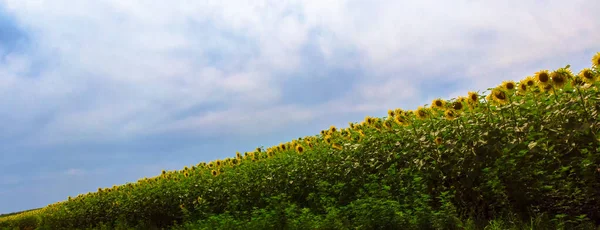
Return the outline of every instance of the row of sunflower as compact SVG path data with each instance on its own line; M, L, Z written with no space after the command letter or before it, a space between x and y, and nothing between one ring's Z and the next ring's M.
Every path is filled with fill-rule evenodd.
M466 95L451 100L435 99L428 105L420 106L416 109L411 111L398 108L389 110L387 117L381 118L367 116L362 122L350 123L348 127L342 129L332 126L326 130L322 130L319 135L304 137L264 149L259 147L253 151L242 154L237 152L234 158L219 159L209 162L202 162L179 170L169 171L163 170L160 175L149 178L143 178L134 183L130 183L123 185L116 185L110 188L100 188L95 192L79 195L75 197L68 197L67 201L51 204L41 209L0 218L0 223L8 223L29 218L43 216L52 216L52 212L65 211L62 204L69 203L84 203L89 200L97 201L116 193L123 194L127 196L142 188L157 186L167 181L176 182L188 182L192 177L208 175L213 177L217 177L242 164L251 164L258 161L269 160L281 155L300 154L314 148L326 148L338 153L346 146L362 142L366 138L374 134L387 133L393 134L411 132L416 133L415 126L441 119L454 120L466 113L478 112L482 111L493 112L491 108L517 102L527 95L537 95L545 93L553 95L562 92L584 90L597 87L597 83L600 70L600 51L592 58L592 68L585 68L577 74L572 73L569 66L552 71L542 70L517 82L513 81L505 81L496 87L490 89L489 94L485 97L476 92L470 92ZM121 204L118 199L111 198L110 207L118 209ZM438 136L430 140L439 145L442 144L444 140ZM197 197L197 201L202 200L201 196Z

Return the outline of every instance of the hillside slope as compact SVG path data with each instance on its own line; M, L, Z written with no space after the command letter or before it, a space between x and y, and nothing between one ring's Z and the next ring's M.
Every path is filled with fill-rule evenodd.
M440 229L468 228L477 229L487 226L502 228L524 224L550 229L567 228L594 229L600 224L600 95L598 79L600 70L600 52L593 59L592 68L573 74L568 66L551 71L540 71L518 82L506 81L483 96L471 91L468 96L447 100L438 99L414 111L390 110L389 116L382 118L367 117L364 121L342 129L331 127L318 135L301 138L280 145L241 154L237 153L235 157L198 164L175 171L164 171L157 176L75 197L38 210L0 218L0 229L83 229L90 228L103 229L176 227L182 229Z

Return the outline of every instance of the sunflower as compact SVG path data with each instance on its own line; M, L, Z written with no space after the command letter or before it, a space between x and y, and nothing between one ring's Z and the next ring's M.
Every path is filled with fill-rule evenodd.
M341 129L340 131L340 135L343 136L347 135L348 131L344 129Z
M395 109L394 112L395 116L401 116L403 114L403 110L399 108Z
M390 110L392 109L388 110L388 116L390 117L394 117L395 113L394 110Z
M296 147L296 151L301 154L304 150L304 149L301 145L297 145Z
M214 176L217 176L218 175L218 171L214 170L211 170L211 174Z
M420 106L419 106L417 110L414 111L415 116L419 119L424 119L428 117L428 115L427 111L424 107Z
M431 108L442 109L444 108L445 104L445 102L440 98L436 99L435 99L432 101Z
M164 175L167 173L165 170L162 170L161 174Z
M534 75L537 82L539 84L542 86L545 86L549 84L550 82L550 76L548 70L543 70L536 72L535 75Z
M233 164L234 166L239 164L239 160L237 159L233 159L231 162L232 166Z
M542 92L553 94L552 87L552 85L548 85L550 84L546 85L540 85L539 87Z
M536 81L534 77L532 76L527 76L526 78L521 81L525 82L528 87L533 87L536 83Z
M353 122L349 122L349 127L352 129L354 129L355 125L354 127L355 124Z
M434 140L434 141L437 145L441 145L443 142L442 138L440 137L436 137Z
M504 91L497 88L496 88L491 91L492 98L496 103L500 104L504 104L507 102L508 98L505 92Z
M214 163L210 162L208 165L208 168L214 168Z
M331 127L330 125L329 131L333 133L334 133L338 130L337 129L336 127L332 125Z
M332 147L339 150L342 150L344 148L342 146L336 143L334 143L333 142Z
M359 131L360 136L365 136L365 135L363 130L359 130L358 133Z
M556 88L562 88L567 82L568 78L570 75L568 69L562 68L559 69L550 73L552 86L553 85Z
M396 116L395 118L394 116L394 121L398 124L402 126L404 126L408 125L408 123L406 119L402 116Z
M524 79L520 81L518 85L518 92L519 94L523 94L524 95L527 91L528 87L529 87L526 81L528 79Z
M449 109L447 110L446 110L444 114L446 119L451 120L455 119L456 117L456 112L455 114L454 110Z
M579 74L577 75L581 77L581 80L585 81L587 83L593 84L595 81L596 80L594 74L591 69L587 68L583 68L585 69L581 70Z
M184 177L187 177L185 178L189 177L189 173L187 171L185 172L184 173Z
M592 61L592 67L600 67L600 52L598 52L593 56Z
M479 96L477 92L471 92L473 91L469 92L468 93L468 103L471 104L475 105L476 104L479 102Z
M286 148L285 144L281 143L283 144L280 144L279 146L282 150L286 150Z
M573 86L580 87L584 85L585 85L586 82L585 82L581 76L578 75L574 77L572 83Z
M242 155L238 152L236 152L236 157L237 159L241 159L242 157Z
M324 137L324 141L328 144L331 144L332 140L331 141L332 137L331 135L328 135Z
M461 111L463 108L463 104L461 100L459 100L455 101L452 105L452 109L454 109L456 111Z
M511 92L515 90L516 88L516 83L514 81L510 80L511 81L506 81L502 82L501 86L502 86L503 89L509 92Z
M215 164L217 167L221 167L222 165L222 161L221 160L217 160L216 159Z
M385 120L387 121L384 121L383 125L386 129L391 130L392 128L392 122L394 121L390 120ZM350 134L349 135L350 137Z

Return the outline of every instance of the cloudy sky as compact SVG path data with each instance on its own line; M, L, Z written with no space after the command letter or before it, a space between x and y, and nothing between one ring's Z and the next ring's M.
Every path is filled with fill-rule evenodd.
M0 213L36 208L102 187L134 181L145 176L155 176L163 169L171 170L205 161L234 156L235 151L249 151L259 146L270 146L302 136L315 134L331 125L344 126L351 121L361 121L366 115L383 116L389 108L413 109L438 97L449 99L472 90L484 90L508 79L518 80L541 69L553 69L570 64L575 72L590 65L590 58L600 50L600 0L546 1L513 0L499 1L450 1L316 0L304 1L270 0L153 1L145 0L0 0Z

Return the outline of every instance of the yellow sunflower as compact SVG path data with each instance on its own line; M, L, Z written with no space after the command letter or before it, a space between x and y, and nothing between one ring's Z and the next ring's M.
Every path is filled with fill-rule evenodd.
M550 77L551 75L551 81L552 85L556 88L562 88L567 82L570 76L572 76L569 70L565 68L561 68L557 70L552 72L551 71Z
M527 82L524 81L527 79L524 79L520 81L518 85L518 92L520 95L524 95L527 91L528 87Z
M329 130L331 133L335 133L337 130L337 128L336 127L332 125L329 129Z
M592 66L595 67L599 67L600 65L600 52L598 52L593 56L592 61Z
M334 143L333 142L332 147L339 150L342 150L344 148L342 146L336 143Z
M454 109L456 111L461 111L463 108L463 104L461 100L458 100L452 103L452 109Z
M468 93L468 100L469 104L476 105L474 104L478 104L479 100L479 96L477 92L471 92L473 91L469 92Z
M587 83L593 84L596 80L596 78L594 75L594 74L591 69L587 68L583 68L578 75L579 77L580 75L581 79Z
M451 120L455 119L456 118L456 114L455 110L447 109L449 110L446 110L444 114L446 119Z
M392 116L393 118L395 114L394 110L390 110L392 109L388 110L388 115L391 119Z
M503 89L509 92L511 92L515 90L516 88L516 83L514 81L510 80L511 81L504 81L501 86L502 86Z
M332 136L328 135L324 137L324 141L328 144L331 144L332 140Z
M395 116L394 119L394 121L398 124L402 126L404 126L408 125L408 123L406 119L402 116Z
M304 150L303 146L299 145L296 146L296 151L301 154Z
M431 108L442 109L443 109L445 105L445 101L439 98L437 99L435 99L432 101Z
M428 113L426 109L424 107L420 106L419 106L417 110L414 111L415 116L419 119L424 119L428 117Z
M436 137L434 140L434 141L437 145L441 145L443 142L442 138L440 137Z
M384 120L383 126L387 129L389 130L392 129L392 122L394 121L390 120L386 120L385 122Z
M536 71L535 76L534 74L536 80L539 85L544 86L548 85L550 82L550 76L548 70L542 70L537 72Z
M507 102L508 98L505 92L504 91L497 88L496 88L491 91L492 98L496 103L500 104L504 104Z

